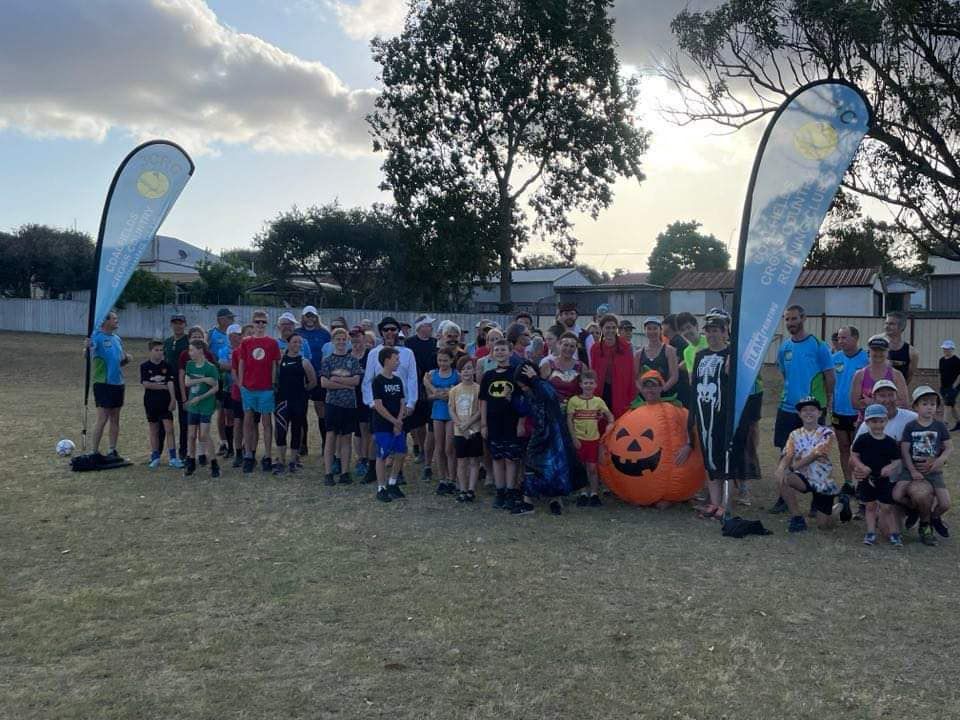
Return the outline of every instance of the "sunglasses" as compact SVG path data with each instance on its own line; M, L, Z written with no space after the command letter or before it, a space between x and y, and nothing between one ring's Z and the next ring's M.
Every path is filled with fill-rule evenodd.
M395 327L384 327L381 332L398 332L399 328Z
M260 325L264 325L268 324L268 321L264 320L255 320L254 319L253 324Z

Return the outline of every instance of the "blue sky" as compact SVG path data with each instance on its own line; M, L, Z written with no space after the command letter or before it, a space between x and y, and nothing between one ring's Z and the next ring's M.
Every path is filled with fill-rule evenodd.
M30 221L96 232L105 192L117 164L139 140L161 136L184 144L194 157L198 169L161 231L214 250L248 246L265 221L295 204L305 206L338 200L347 206L391 199L378 191L380 157L371 154L362 118L376 93L376 66L369 57L369 37L396 31L403 16L404 0L61 0L8 0L0 33L0 153L5 171L0 178L0 227L9 229ZM696 219L725 243L735 236L756 136L723 137L710 127L675 128L658 116L652 99L669 97L669 88L657 77L646 77L643 88L642 124L654 131L653 145L644 162L647 182L618 184L615 204L596 221L580 216L577 226L583 260L602 269L644 270L656 235L671 221ZM627 69L646 75L654 57L667 50L669 18L687 3L620 0L615 12L621 59Z

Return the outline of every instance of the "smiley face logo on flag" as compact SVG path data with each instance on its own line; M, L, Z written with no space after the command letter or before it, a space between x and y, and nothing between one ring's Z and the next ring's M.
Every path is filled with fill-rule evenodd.
M142 172L137 179L137 190L140 195L148 199L157 199L162 197L168 192L170 183L168 178L164 173L154 170Z
M804 157L810 160L821 160L825 159L835 152L839 141L839 135L830 123L813 121L804 124L795 132L793 140L795 149Z

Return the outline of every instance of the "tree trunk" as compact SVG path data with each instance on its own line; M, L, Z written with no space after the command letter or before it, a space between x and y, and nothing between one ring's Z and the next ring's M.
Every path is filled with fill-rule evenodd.
M513 312L514 306L512 299L512 261L513 257L512 238L512 202L508 199L501 202L500 213L500 226L498 230L498 251L500 262L500 279L499 283L500 289L499 312L504 313Z

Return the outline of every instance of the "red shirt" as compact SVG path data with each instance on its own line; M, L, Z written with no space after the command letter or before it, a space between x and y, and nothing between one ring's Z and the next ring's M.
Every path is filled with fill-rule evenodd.
M230 390L231 398L236 401L240 401L241 397L239 383L235 381L239 376L239 365L240 351L241 347L238 346L231 351L231 365L234 381L231 386Z
M243 388L254 391L271 390L273 386L273 365L281 360L281 354L279 346L275 339L268 337L248 337L243 339L239 349L244 368L243 373Z

